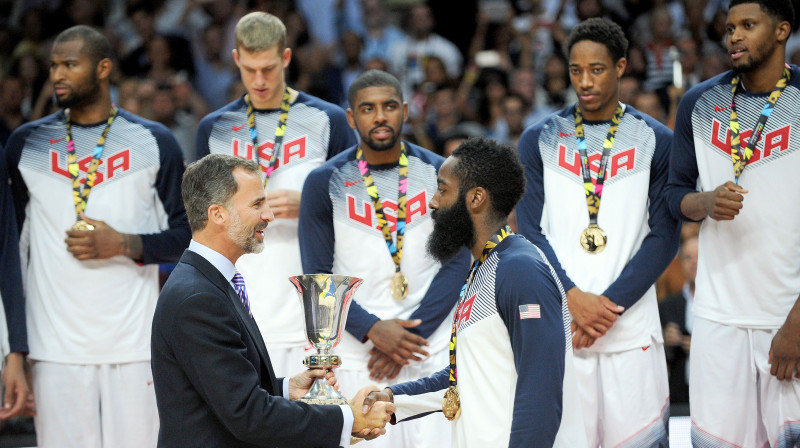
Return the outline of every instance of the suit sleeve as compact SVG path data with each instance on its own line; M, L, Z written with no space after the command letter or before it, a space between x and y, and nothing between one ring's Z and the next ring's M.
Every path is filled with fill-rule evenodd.
M343 426L343 415L338 406L312 406L271 395L259 386L259 376L255 366L246 358L246 348L241 339L246 330L224 301L212 294L202 293L190 296L181 303L175 315L173 336L176 358L191 383L226 428L240 440L247 443L260 446L300 447L338 446Z
M562 311L562 293L551 274L550 268L543 262L513 255L505 260L501 255L495 286L498 311L508 330L514 357L517 379L509 447L552 447L560 426L563 406L562 402L566 344L565 327ZM522 318L520 306L540 305L539 318Z
M679 105L674 135L672 140L668 179L664 194L668 209L672 216L678 220L691 221L681 211L681 202L687 194L697 192L697 182L699 174L695 150L692 120L692 113L697 100L701 94L692 89L684 96Z
M178 261L182 253L188 246L191 238L191 234L181 194L181 185L183 173L185 169L182 153L177 141L167 129L162 127L153 129L153 133L156 138L159 149L161 165L157 175L155 188L166 213L168 221L168 228L160 233L141 235L144 249L144 264L161 263L173 263Z
M523 165L526 179L526 190L516 208L517 224L519 232L543 251L551 265L555 270L565 290L569 291L575 284L568 276L566 272L562 267L550 243L542 231L541 222L545 199L543 172L543 165L539 145L539 136L543 122L526 130L520 138L518 149L520 160Z
M422 321L420 325L408 330L425 338L429 338L445 319L452 316L453 309L458 300L460 290L468 273L471 254L465 246L451 259L441 266L429 287L419 306L408 319L418 319Z
M651 126L655 132L656 146L650 172L648 219L649 231L638 250L617 278L606 290L603 294L627 310L636 303L655 282L673 259L677 251L680 235L680 227L677 220L670 214L663 191L667 182L670 146L672 141L672 131L654 122Z
M24 296L23 298L19 242L19 235L6 165L5 152L0 145L0 273L0 292L4 308L8 332L8 340L11 352L28 353Z

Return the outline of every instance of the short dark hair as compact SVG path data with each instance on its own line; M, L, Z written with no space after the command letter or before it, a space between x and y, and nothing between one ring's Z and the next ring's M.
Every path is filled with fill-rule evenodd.
M75 41L82 41L83 45L81 52L89 57L93 64L95 65L104 59L112 59L113 55L111 46L107 38L99 31L94 28L84 25L77 25L62 31L55 39L54 44Z
M394 76L387 72L379 70L368 70L357 77L350 86L348 93L348 102L351 109L355 107L355 98L360 90L370 87L393 87L400 98L402 104L403 98L402 87L398 79Z
M259 166L254 162L240 157L220 154L210 154L188 166L183 176L181 191L190 227L193 232L204 229L208 219L208 208L213 204L226 205L238 190L238 183L233 174L235 169L241 168L250 173L260 174Z
M481 137L466 139L451 155L457 162L453 169L454 176L459 180L459 195L465 194L470 188L481 187L488 191L495 217L504 218L508 216L522 196L525 190L525 178L523 168L513 147L494 140Z
M581 41L588 40L604 45L607 49L614 62L626 56L628 48L628 41L619 25L605 18L592 18L584 21L573 28L567 38L566 46L568 55L575 44Z
M796 21L796 13L792 1L788 0L730 0L729 9L730 9L741 4L754 3L759 5L763 11L779 21L787 21L790 25L791 29L795 31Z

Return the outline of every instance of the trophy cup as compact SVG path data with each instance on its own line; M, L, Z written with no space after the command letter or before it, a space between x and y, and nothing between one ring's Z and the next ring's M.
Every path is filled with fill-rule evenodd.
M316 348L317 353L305 357L302 364L311 369L321 369L336 368L342 364L339 356L331 353L331 349L339 343L353 295L363 280L359 278L340 275L322 274L292 276L288 279L296 286L304 310L306 338ZM307 394L298 400L310 404L348 405L348 400L329 385L324 378L318 378L314 383Z

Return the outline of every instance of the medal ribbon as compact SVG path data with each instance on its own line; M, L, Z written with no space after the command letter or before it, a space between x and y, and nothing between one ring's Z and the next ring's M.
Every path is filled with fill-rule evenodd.
M590 225L597 226L597 218L599 211L608 161L618 128L624 112L621 104L618 104L608 130L607 136L604 141L601 159L596 182L592 182L590 168L587 151L587 145L584 132L583 117L579 106L576 106L574 124L575 122L575 132L580 159L588 212L590 220Z
M731 154L734 171L735 182L737 185L740 176L753 154L758 141L760 138L766 123L774 108L777 101L782 94L791 76L789 66L785 65L782 76L769 96L768 102L763 107L760 116L746 147L742 151L739 128L738 115L736 111L735 100L735 95L740 82L740 75L733 76L732 82L732 98L730 118L731 144Z
M107 136L111 126L117 115L117 109L112 105L107 122L106 126L99 138L93 153L93 157L88 168L83 188L81 186L79 175L79 166L74 142L71 131L72 125L69 109L65 111L66 119L66 135L68 170L70 175L72 186L76 217L76 221L80 220L80 213L85 211L92 188L96 180L96 172L100 164Z
M460 292L458 306L454 315L449 346L449 359L450 363L449 376L449 383L450 387L455 387L457 383L456 355L458 311L466 296L466 294L474 279L476 272L479 267L488 257L491 251L503 240L513 233L510 227L507 225L498 230L486 243L480 258L474 261L469 274Z
M406 219L406 206L408 182L408 163L407 150L405 144L401 142L401 152L399 160L399 174L396 228L396 244L393 240L390 227L385 217L377 189L360 145L357 147L356 157L358 161L358 168L361 174L368 193L372 200L376 216L389 251L395 264L396 272L400 272Z
M258 135L255 118L255 109L247 93L243 98L247 106L248 125L254 151L254 159L264 173L265 173L264 184L265 189L274 170L282 144L282 141L285 134L290 106L291 93L287 85L284 92L280 109L279 117L272 149L268 151L269 158L267 168L261 166L258 147Z

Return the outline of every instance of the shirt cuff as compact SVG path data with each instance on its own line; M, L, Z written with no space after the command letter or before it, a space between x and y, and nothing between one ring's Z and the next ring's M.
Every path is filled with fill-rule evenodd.
M340 442L340 447L346 447L350 446L351 436L352 431L354 423L354 417L351 409L349 405L340 405L343 415L343 425L341 437Z
M286 400L290 399L289 392L289 380L285 378L283 382L282 380L282 398L283 396Z

